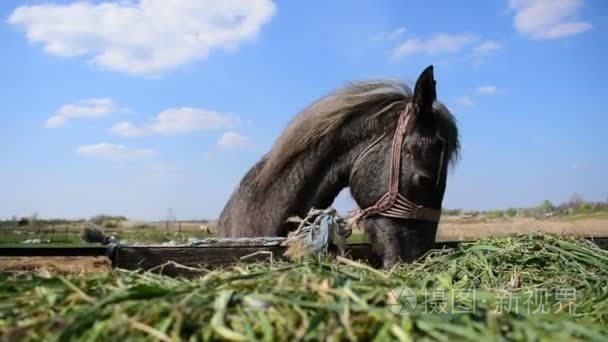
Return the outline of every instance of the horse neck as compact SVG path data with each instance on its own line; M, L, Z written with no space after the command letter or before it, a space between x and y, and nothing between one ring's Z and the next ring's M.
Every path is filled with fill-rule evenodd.
M379 126L373 130L358 119L333 134L322 139L316 144L299 155L281 172L276 176L270 186L264 189L256 189L253 181L263 165L264 159L255 165L245 176L240 186L229 200L219 220L220 229L225 236L283 236L287 234L285 222L291 216L304 217L311 208L324 208L329 207L341 190L348 186L353 162L367 146L381 134Z
M329 206L341 190L348 186L348 177L353 153L346 148L346 146L328 139L319 143L314 150L300 155L286 168L269 189L264 196L267 203L283 203L279 217L282 220L291 215L305 216L310 208L324 208ZM269 196L276 198L269 201Z
M321 140L316 146L303 153L294 160L275 181L268 192L264 196L276 197L275 200L270 200L266 197L265 202L274 204L283 203L282 210L279 216L282 221L292 215L305 216L311 208L326 208L330 206L341 190L349 186L349 180L354 162L361 153L375 140L383 134L379 129L372 129L359 122L355 121L338 132Z

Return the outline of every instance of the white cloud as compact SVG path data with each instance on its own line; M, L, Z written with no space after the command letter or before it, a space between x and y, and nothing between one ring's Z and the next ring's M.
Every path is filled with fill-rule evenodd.
M471 57L474 68L480 66L485 59L490 56L494 54L503 47L501 44L497 42L492 40L488 40L473 47Z
M478 45L473 48L473 55L476 56L485 56L490 55L501 49L501 44L495 41L489 40L491 41L486 41Z
M458 103L467 106L472 106L476 105L476 101L474 101L470 96L466 96L466 95L458 99L457 100Z
M244 147L250 144L250 139L247 137L234 132L226 132L218 141L218 147L225 149L235 149L239 148Z
M148 158L156 155L156 151L151 149L131 148L121 145L104 142L98 144L81 146L77 148L77 153L84 156L117 161L130 160L144 158Z
M112 126L111 131L120 135L131 137L143 135L144 134L143 130L139 129L129 122L121 122Z
M492 95L497 94L499 93L499 89L494 85L486 85L484 86L480 86L476 88L476 92L479 94L486 95Z
M451 34L440 33L426 40L415 38L409 39L397 46L393 52L393 58L399 58L418 53L424 53L431 55L446 53L453 53L458 52L477 40L477 36L471 34L449 35Z
M382 33L375 35L371 37L371 40L376 41L384 41L393 40L397 38L402 35L406 32L406 28L402 26L398 27L391 31L387 33Z
M161 112L147 125L137 126L129 122L121 122L114 125L110 130L114 133L125 136L135 136L155 134L168 135L174 135L185 134L196 131L216 129L231 127L239 122L238 118L229 115L207 110L187 107L170 108Z
M476 88L475 92L480 95L493 95L501 93L497 86L493 85L484 85ZM477 101L469 95L465 95L455 100L457 103L464 106L472 107L477 105Z
M513 24L515 28L519 33L532 39L556 39L570 36L582 33L592 28L592 25L588 22L580 19L578 16L580 10L584 4L584 0L510 0L509 5L510 9L515 11L515 15Z
M125 111L128 109L119 107L110 98L93 98L80 101L75 103L63 105L57 112L46 121L45 126L47 128L56 128L65 125L69 120L77 118L96 118L108 116L117 111Z
M23 27L30 42L43 44L45 52L52 55L64 57L87 56L95 64L103 68L133 74L155 75L161 72L205 57L213 50L235 50L242 42L254 40L262 28L276 12L276 5L270 0L171 0L141 0L137 1L103 1L96 4L88 2L76 2L69 4L48 4L19 6L8 18L8 23Z

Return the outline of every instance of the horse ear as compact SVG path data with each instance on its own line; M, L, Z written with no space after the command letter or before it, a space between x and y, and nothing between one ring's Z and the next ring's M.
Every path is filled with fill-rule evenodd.
M434 79L433 72L433 65L430 65L423 71L416 82L413 96L413 100L414 112L418 114L428 112L432 109L432 105L436 98L436 83Z

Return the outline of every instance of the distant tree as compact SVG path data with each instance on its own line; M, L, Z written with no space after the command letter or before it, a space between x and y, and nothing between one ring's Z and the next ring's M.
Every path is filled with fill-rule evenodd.
M38 214L39 213L35 212L30 215L29 222L30 225L35 225L37 223L38 219Z
M29 225L30 221L29 218L25 217L23 217L19 219L18 223L17 223L20 227Z
M505 212L501 210L491 210L486 213L486 216L489 218L501 218L505 216Z
M505 211L505 215L509 217L515 217L517 214L517 209L513 208L509 208Z
M546 215L547 214L552 213L554 212L556 208L551 201L547 200L544 200L539 207L539 209L542 213Z
M571 207L575 208L581 205L584 201L582 195L578 193L574 193L570 198L568 202L568 203Z
M92 217L91 217L89 221L97 225L101 225L106 218L106 215L102 214L99 214Z
M117 228L118 226L118 221L114 220L104 220L102 226L105 228Z
M104 225L102 226L110 225L114 227L116 227L120 221L125 221L127 220L125 216L115 216L103 214L99 214L90 218L89 221L97 225Z
M459 215L463 212L462 211L461 209L444 209L442 210L443 214L448 215Z
M595 204L591 203L584 203L586 202L582 203L576 208L577 212L582 213L587 213L594 212L596 209L597 208Z

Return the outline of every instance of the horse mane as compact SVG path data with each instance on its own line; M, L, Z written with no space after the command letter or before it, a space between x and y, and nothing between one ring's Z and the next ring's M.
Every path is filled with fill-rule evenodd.
M411 100L412 94L410 87L401 81L392 79L382 79L366 81L352 82L320 98L296 115L276 141L274 145L265 157L265 161L260 170L253 180L258 189L265 187L299 154L325 137L333 133L347 121L355 117L365 116L372 118L399 114L392 108ZM438 115L439 132L446 138L448 159L449 164L453 164L458 158L460 146L456 121L448 109L438 100L432 105Z
M461 148L458 128L456 124L456 119L446 106L442 103L438 101L434 101L433 108L440 118L439 123L439 130L446 139L447 147L446 151L447 155L448 165L455 165L460 158L460 148Z
M367 115L374 116L390 113L390 108L396 103L402 102L412 97L412 92L408 86L400 81L388 79L352 82L345 86L330 93L314 102L298 114L294 118L276 141L274 145L266 155L265 162L255 180L259 188L265 186L300 153L326 136L334 132L345 122L355 116Z

